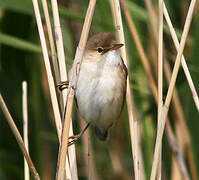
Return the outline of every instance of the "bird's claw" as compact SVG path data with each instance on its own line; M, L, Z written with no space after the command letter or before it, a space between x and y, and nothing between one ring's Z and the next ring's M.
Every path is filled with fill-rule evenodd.
M69 81L66 81L59 83L56 87L61 91L67 88L68 90L69 86ZM76 89L75 86L71 86L74 91Z
M68 140L69 140L68 145L69 146L70 146L77 142L77 141L80 137L81 135L79 133L78 135L70 136Z
M56 87L61 91L67 88L68 88L69 84L69 81L66 81L59 83Z

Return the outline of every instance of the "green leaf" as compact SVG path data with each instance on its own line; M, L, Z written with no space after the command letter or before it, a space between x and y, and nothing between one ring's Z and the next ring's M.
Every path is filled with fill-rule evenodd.
M0 33L0 43L10 46L15 48L29 51L37 53L41 53L41 49L40 46L37 45L21 39L13 36L7 35L9 34L5 34L1 32Z

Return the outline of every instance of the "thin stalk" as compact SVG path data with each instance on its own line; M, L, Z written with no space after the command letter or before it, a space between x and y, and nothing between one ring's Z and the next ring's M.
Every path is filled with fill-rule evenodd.
M184 55L182 55L182 57L181 61L184 72L188 82L189 86L191 90L192 96L194 100L196 106L199 112L199 99L193 82L187 65L186 62ZM179 42L176 34L171 21L166 7L164 3L163 7L164 15L166 20L169 27L170 32L175 46L177 51L179 48Z
M31 172L32 172L33 175L35 180L40 180L39 174L38 173L35 167L27 150L24 143L22 138L18 130L16 125L15 124L13 119L5 103L1 94L0 92L0 106L5 116L12 131L15 137L22 152L27 162Z
M50 95L53 108L53 111L55 119L56 128L58 136L59 142L61 139L61 135L62 127L61 120L61 116L58 103L55 87L54 81L51 69L48 53L46 42L44 34L43 26L42 25L41 17L39 9L38 2L37 0L32 0L35 13L38 28L41 44L42 50L44 58L44 62L46 69L47 73L47 77L50 91ZM68 169L70 168L66 168L66 170ZM69 166L70 165L66 166L69 167ZM57 73L56 76L58 73L57 71ZM45 4L44 5L45 7Z
M89 180L89 177L92 180L98 180L100 179L97 174L95 167L93 155L94 154L93 152L92 143L90 135L90 133L89 129L86 131L85 131L82 137L83 148L84 152L86 155L84 156L85 166L84 165L86 176L87 174L87 179ZM82 130L86 125L85 119L84 121L80 116L80 126Z
M189 165L193 180L197 180L198 179L197 172L195 164L195 159L194 158L193 151L191 151L192 147L191 148L191 144L188 144L187 150L188 156L188 161Z
M63 125L61 140L61 144L59 153L58 158L57 170L56 179L59 180L61 179L64 171L64 167L68 148L68 141L69 129L72 112L75 90L78 78L84 51L88 37L88 35L95 7L96 1L97 0L90 0L86 15L80 40L79 44L77 48L75 57L72 69L72 76L70 82L69 81L69 86L67 94L67 103L66 110L64 114L64 118Z
M29 153L28 136L28 111L27 94L27 83L28 82L24 81L22 83L22 101L23 117L23 134L24 144L27 151ZM24 156L24 178L25 180L29 180L30 179L29 168L25 158Z
M156 86L155 81L153 77L151 68L149 64L149 61L145 53L139 38L138 34L134 25L133 20L130 15L128 9L124 0L122 0L121 3L129 28L130 31L133 38L135 42L136 47L140 56L141 64L142 62L145 71L147 75L148 81L150 82L149 85L151 87L153 95L155 100L157 104L158 102L158 91ZM169 119L167 122L167 129L169 129L168 133L169 132L172 132L172 130L170 126L169 125ZM156 23L155 18L150 18L151 19L153 19L154 23L153 22L154 26ZM153 26L152 26L155 33L153 34L157 34L155 30L157 29ZM150 1L146 0L148 2L149 6L149 7L153 7L150 5ZM157 39L155 39L155 42L157 42ZM152 11L153 13L152 9L150 12ZM154 36L155 38L157 37L155 36ZM177 163L180 164L180 162ZM151 17L151 13L150 16Z
M163 102L163 0L159 0L158 2L159 8L159 15L158 32L158 126L159 128L160 120L160 113L162 108ZM157 179L161 180L161 172L162 156L162 152L160 149L159 160L158 171L157 175ZM162 148L161 146L160 148Z
M196 1L197 0L192 0L189 8L185 23L184 29L182 35L182 36L178 50L177 56L175 62L174 68L172 74L171 80L167 94L164 106L166 106L166 108L170 108L169 107L171 100L175 84L178 73L179 68L182 56L182 55L185 45L189 30L191 23L193 13Z
M63 40L60 22L58 7L57 0L51 0L52 9L54 21L54 30L56 39L56 43L58 58L60 74L61 83L68 80L66 68L65 57L64 49ZM74 144L68 148L68 158L70 166L71 172L71 177L73 180L77 180L78 179L77 168L76 159L75 144ZM67 93L67 89L63 89L65 90L62 90L62 96L60 104L61 104L62 115L64 115L64 108L66 105ZM73 136L73 129L72 120L70 120L70 126L69 135L72 136Z
M133 109L135 109L133 101L133 99L130 87L130 80L128 75L127 80L127 89L126 96L127 106L129 118L129 123L131 140L131 144L132 148L134 165L135 179L138 180L142 177L142 173L143 173L140 167L140 158L141 152L140 154L141 149L139 146L139 140L138 136L139 128L138 122L135 116ZM119 0L111 0L112 10L113 8L113 14L115 25L117 31L119 42L124 44L124 46L120 49L121 51L121 57L123 58L124 62L127 66L129 65L126 53L123 26L121 15L120 6Z
M194 155L191 147L191 142L190 137L183 114L182 108L179 100L178 95L176 90L174 90L173 97L173 104L177 117L177 118L180 122L181 127L182 126L181 130L184 137L185 144L187 144L188 148L187 152L189 152L188 156L190 154ZM153 34L157 34L156 29L157 29L155 25L156 24L156 18L157 20L155 13L151 13L154 12L154 11L152 7L152 4L150 0L145 0L146 6L150 16L150 22L152 22L152 28ZM167 82L169 84L171 77L171 71L168 63L166 59L165 58L164 69L165 73ZM193 162L194 161L189 161L191 170L191 172L193 179L197 179L196 167L195 166ZM178 163L178 167L180 168L182 175L182 176L186 177L186 173L184 176L183 172L184 173L183 169L181 169L179 158L176 157ZM170 128L170 131L167 132L169 132L172 130L170 126L169 125L169 120L167 120L166 123L166 127L167 129ZM154 35L153 38L155 38L155 42L157 42L157 36ZM181 150L179 147L179 145L178 144L176 147L178 146L178 151L182 151ZM167 139L169 138L167 135ZM183 155L181 158L183 159ZM174 156L176 155L175 153ZM182 154L181 152L180 154Z
M179 99L178 94L176 89L174 89L173 96L173 105L175 113L177 117L177 121L179 121L180 122L175 122L176 126L180 125L181 137L182 139L183 137L183 141L186 147L185 148L187 147L187 152L190 152L190 154L193 154L193 151L191 145L191 140L187 125L186 126L186 122L184 118L184 114L182 108L182 106ZM169 83L171 78L171 72L170 67L168 62L169 61L165 59L164 68L167 82ZM191 165L190 167L192 174L194 180L198 179L197 178L196 172L196 168L194 164ZM187 176L182 173L185 172L181 169L182 174L184 177ZM178 163L180 166L180 162L178 162ZM179 150L177 151L180 151L180 147ZM185 151L185 149L182 150ZM177 158L176 158L177 160L179 159ZM167 121L166 123L168 124ZM193 161L191 162L192 163L193 163Z
M144 0L147 10L150 16L150 23L152 26L154 32L151 34L153 35L153 39L157 40L155 42L157 45L158 43L157 35L158 33L158 28L157 30L158 25L157 18L155 12L153 8L153 6L150 0Z
M63 82L67 80L67 75L65 59L65 55L64 51L63 40L61 28L60 22L58 9L57 0L51 0L52 10L53 11L54 27L55 39L56 43L57 51L59 66L61 82ZM66 101L67 91L66 89L62 91L63 101L65 106Z
M48 36L50 45L51 53L52 53L52 57L54 72L55 83L57 84L60 83L60 74L57 60L57 56L55 47L53 35L52 28L50 20L50 18L48 10L47 2L46 0L42 0L42 4L44 12L45 20L46 20ZM77 177L77 173L70 173L69 161L67 159L66 164L66 171L67 177L65 178L72 179L71 174L73 174L73 179L76 179ZM60 103L61 107L62 112L64 108L63 101L63 96L59 96ZM72 169L75 169L76 165L71 164L73 165L74 168ZM72 156L73 158L74 154L74 152ZM64 65L63 68L65 68ZM75 160L74 162L76 162Z
M143 48L139 37L136 29L128 9L126 5L126 1L124 0L120 0L122 5L123 11L125 15L127 23L128 23L129 29L135 44L142 63L144 68L147 75L147 77L150 83L149 83L151 87L152 92L154 95L155 100L158 101L158 93L155 81L153 77L149 62L149 61L144 51L144 48Z
M53 108L53 112L54 114L56 127L59 141L61 140L61 132L62 128L60 112L57 98L54 81L51 69L48 53L46 42L44 34L43 25L42 27L41 17L37 0L32 0L35 13L38 28L41 44L42 50L44 58L44 61L47 73L47 77L50 91L50 95ZM70 171L69 168L69 163L66 169L66 170ZM44 5L45 11L47 11L47 9L45 7L45 2ZM47 12L46 15L49 15ZM58 73L54 75L58 75ZM50 42L53 43L55 42ZM69 177L70 179L70 176Z
M56 84L60 82L60 75L58 66L57 57L54 41L52 28L50 20L49 12L48 9L47 0L42 0L42 3L44 14L45 19L47 27L47 31L49 40L50 47L52 55L53 69L54 67L55 80Z
M172 131L169 130L171 130L171 126L170 128L166 128L167 138L168 136L168 142L170 146L172 151L174 154L173 158L178 160L176 161L179 162L180 169L182 172L182 176L183 174L184 179L189 180L190 178L189 174L187 170L187 168L185 164L185 161L184 161L182 153L179 150L176 139ZM170 127L170 124L169 125Z
M54 114L56 127L59 140L60 140L61 136L61 132L62 128L60 112L58 104L58 102L55 87L54 81L51 69L50 64L46 42L42 25L41 17L39 9L38 2L37 0L32 0L35 14L38 28L42 50L44 58L44 61L47 73L47 77L50 91L50 95Z
M68 161L70 162L68 162L70 165L71 176L72 180L78 180L78 175L77 166L76 153L75 144L74 144L68 147ZM72 120L71 118L70 123L69 136L73 136L73 131Z
M184 29L183 31L181 40L176 59L172 75L169 87L166 98L165 103L162 110L160 115L161 123L158 129L156 140L155 150L154 154L154 158L152 168L151 176L151 180L155 179L156 171L157 173L158 160L158 156L160 152L160 150L163 134L169 107L173 93L174 88L178 72L181 60L182 55L184 48L186 40L190 26L192 18L193 12L195 6L196 0L192 0L190 5L188 13L186 19Z

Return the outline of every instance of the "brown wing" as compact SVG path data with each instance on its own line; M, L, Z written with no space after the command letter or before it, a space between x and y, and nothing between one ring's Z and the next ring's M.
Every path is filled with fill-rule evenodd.
M123 60L121 56L122 63L122 67L121 67L124 74L125 80L124 78L125 82L123 85L124 94L123 92L124 95L123 100L120 113L119 116L119 118L121 114L123 109L126 96L126 90L127 82L128 70L126 66L127 65L125 65Z
M127 80L128 73L128 69L127 69L126 65L125 65L123 60L121 56L121 58L123 67L123 70L125 74L125 79Z

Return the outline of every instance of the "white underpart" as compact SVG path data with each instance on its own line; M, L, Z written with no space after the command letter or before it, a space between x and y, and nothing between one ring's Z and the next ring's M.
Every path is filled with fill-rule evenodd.
M114 50L110 51L99 57L104 59L97 62L84 60L82 64L76 90L76 95L78 106L79 111L81 116L88 122L96 126L104 133L110 125L114 123L118 119L120 114L123 101L124 94L123 89L123 83L125 83L125 77L122 75L118 77L118 68L122 63L122 61L118 51Z
M121 59L120 55L118 50L112 50L114 51L110 51L104 54L105 59L106 57L105 65L108 66L114 66L121 65L122 62Z

